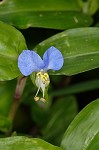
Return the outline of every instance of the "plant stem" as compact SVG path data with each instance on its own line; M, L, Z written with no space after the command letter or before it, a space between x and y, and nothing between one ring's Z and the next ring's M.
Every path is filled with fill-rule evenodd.
M20 100L25 86L27 77L23 76L22 76L18 78L16 87L13 101L11 108L9 113L8 118L13 122L16 112L20 103Z

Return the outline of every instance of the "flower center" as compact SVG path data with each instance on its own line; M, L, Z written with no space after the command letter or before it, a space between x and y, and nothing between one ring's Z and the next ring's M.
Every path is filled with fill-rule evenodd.
M46 85L49 84L49 77L48 73L44 73L40 71L40 72L37 73L37 78L41 79L42 83Z
M45 102L44 94L45 92L45 87L47 87L49 85L50 81L48 73L43 71L42 69L41 71L36 74L36 84L38 88L37 92L34 98L35 101L41 100L41 101ZM43 96L42 98L38 97L37 96L40 89L42 90Z

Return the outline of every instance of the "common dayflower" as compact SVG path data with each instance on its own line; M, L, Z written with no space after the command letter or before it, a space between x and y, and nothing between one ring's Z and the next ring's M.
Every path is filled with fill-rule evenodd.
M60 70L62 68L64 61L62 54L58 49L53 46L52 46L46 50L43 56L43 59L41 59L41 58L35 51L31 50L23 50L21 54L19 55L18 60L18 67L21 73L25 76L27 76L33 73L33 72L37 72L36 76L36 80L35 81L36 85L38 88L37 92L34 98L36 101L40 100L44 102L45 100L44 96L45 90L45 88L49 85L50 81L49 76L47 72L47 71L51 69L52 70ZM43 95L43 97L41 98L37 97L38 93L41 88Z

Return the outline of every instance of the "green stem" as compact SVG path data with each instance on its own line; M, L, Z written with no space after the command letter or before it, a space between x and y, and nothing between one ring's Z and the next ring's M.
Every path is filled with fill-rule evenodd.
M17 83L15 92L14 97L14 99L9 113L8 118L13 122L16 112L19 106L21 97L25 86L27 77L23 76L20 76L22 77L19 77Z

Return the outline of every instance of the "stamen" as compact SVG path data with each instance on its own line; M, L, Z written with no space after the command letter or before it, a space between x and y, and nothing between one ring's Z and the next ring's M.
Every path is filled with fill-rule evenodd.
M36 101L40 100L44 102L46 101L44 97L45 91L45 86L46 88L49 84L50 83L49 76L46 72L45 74L43 70L41 70L41 71L37 73L36 78L36 84L38 88L37 92L34 98ZM41 98L37 97L38 93L41 87L43 95L43 97Z
M39 78L41 76L41 72L38 72L37 75Z
M42 89L43 93L43 99L44 97L45 87Z
M34 100L37 101L41 98L39 97L34 97Z
M38 93L39 93L40 87L39 87L36 93L35 97L37 97Z
M40 98L41 101L45 103L46 101L46 99L42 98Z

